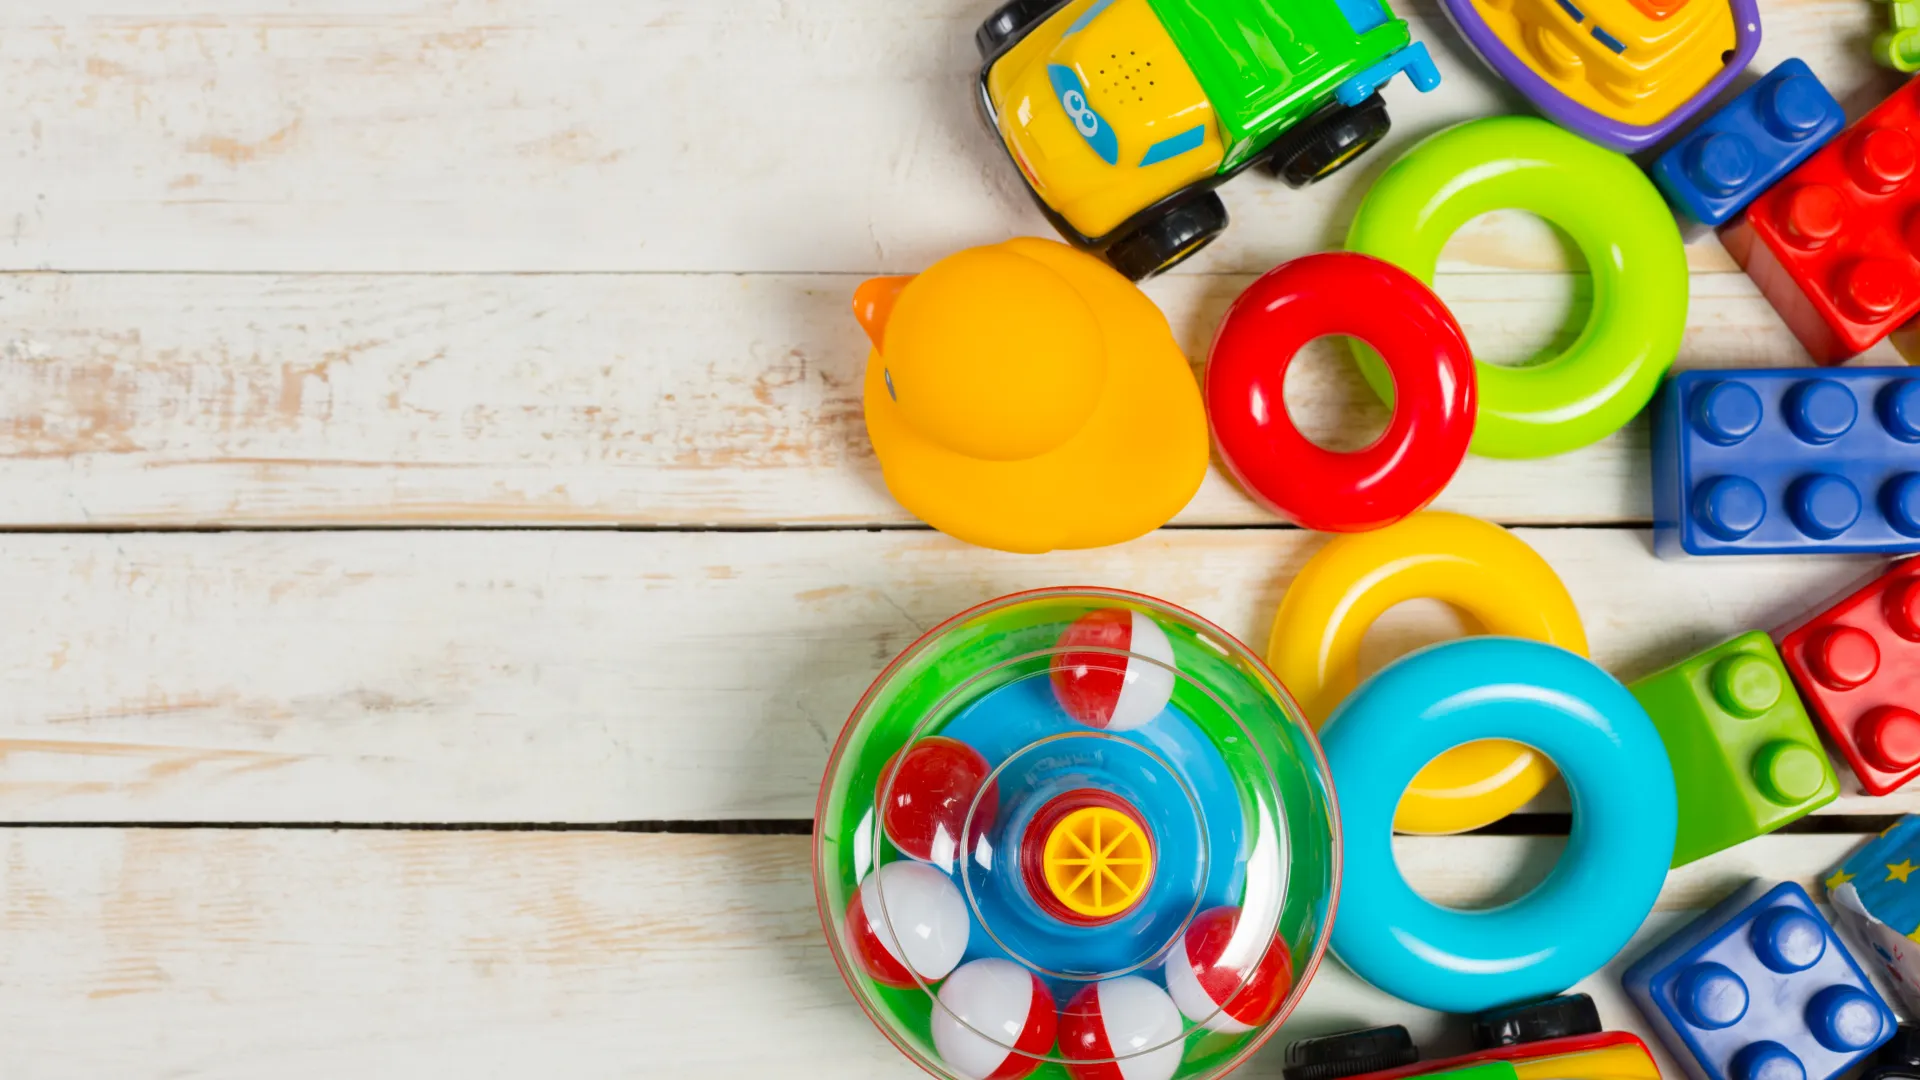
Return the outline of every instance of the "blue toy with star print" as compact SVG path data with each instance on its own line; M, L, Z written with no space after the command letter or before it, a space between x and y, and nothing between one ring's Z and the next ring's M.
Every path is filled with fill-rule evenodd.
M1907 1008L1920 1013L1920 816L1907 815L1852 854L1824 882L1836 914L1869 947Z
M1712 908L1636 962L1623 976L1623 985L1667 1047L1694 1080L1829 1080L1862 1060L1895 1033L1896 1018L1804 890L1797 883L1756 880Z

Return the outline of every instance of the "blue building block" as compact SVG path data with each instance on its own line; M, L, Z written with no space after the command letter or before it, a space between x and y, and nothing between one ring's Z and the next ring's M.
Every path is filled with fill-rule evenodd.
M1858 1062L1895 1034L1896 1018L1800 885L1755 880L1693 921L1630 967L1621 979L1626 990L1673 1055L1695 1080L1828 1080Z
M1671 203L1687 217L1710 226L1725 223L1845 127L1844 111L1803 61L1789 58L1664 152L1653 164L1651 175Z
M1823 369L1695 370L1671 377L1654 403L1652 456L1655 551L1661 556L1787 553L1891 553L1920 551L1920 367Z

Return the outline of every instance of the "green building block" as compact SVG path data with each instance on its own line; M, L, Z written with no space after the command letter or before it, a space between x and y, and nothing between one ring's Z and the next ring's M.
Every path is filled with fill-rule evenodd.
M1678 798L1678 829L1672 865L1676 867L1775 830L1834 800L1839 790L1834 771L1773 643L1763 632L1748 632L1635 682L1628 687L1651 716L1665 743L1674 771Z

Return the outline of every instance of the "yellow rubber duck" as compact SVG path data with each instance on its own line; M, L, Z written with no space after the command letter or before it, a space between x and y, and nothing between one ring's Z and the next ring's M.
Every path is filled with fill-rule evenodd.
M865 422L889 490L904 507L937 529L979 546L1024 553L1106 546L1137 537L1165 523L1189 501L1205 475L1210 442L1199 389L1163 315L1139 289L1101 261L1055 241L1021 238L954 253L918 275L867 280L855 291L854 312L873 343L864 384Z

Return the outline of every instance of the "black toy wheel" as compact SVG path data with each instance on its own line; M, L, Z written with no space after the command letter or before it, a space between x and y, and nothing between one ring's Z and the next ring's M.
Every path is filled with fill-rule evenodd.
M1348 1032L1294 1042L1287 1049L1283 1073L1284 1080L1334 1080L1412 1064L1419 1059L1419 1054L1405 1026L1393 1025Z
M1598 1033L1603 1028L1592 998L1582 992L1516 1006L1479 1013L1472 1021L1472 1039L1476 1049L1490 1049L1538 1042L1550 1039Z
M993 12L978 28L975 37L977 47L983 59L990 59L1008 45L1022 36L1066 0L1009 0Z
M1199 250L1225 230L1228 220L1226 208L1215 192L1204 191L1165 205L1154 215L1131 225L1127 230L1106 245L1103 255L1108 263L1131 280L1138 281L1165 271Z
M1900 1024L1892 1039L1869 1058L1867 1070L1862 1074L1860 1080L1910 1080L1920 1076L1920 1029L1911 1024Z
M1268 159L1268 169L1292 188L1301 188L1317 182L1337 172L1383 139L1389 133L1391 122L1384 100L1376 93L1356 107L1335 106L1318 114L1277 141Z

